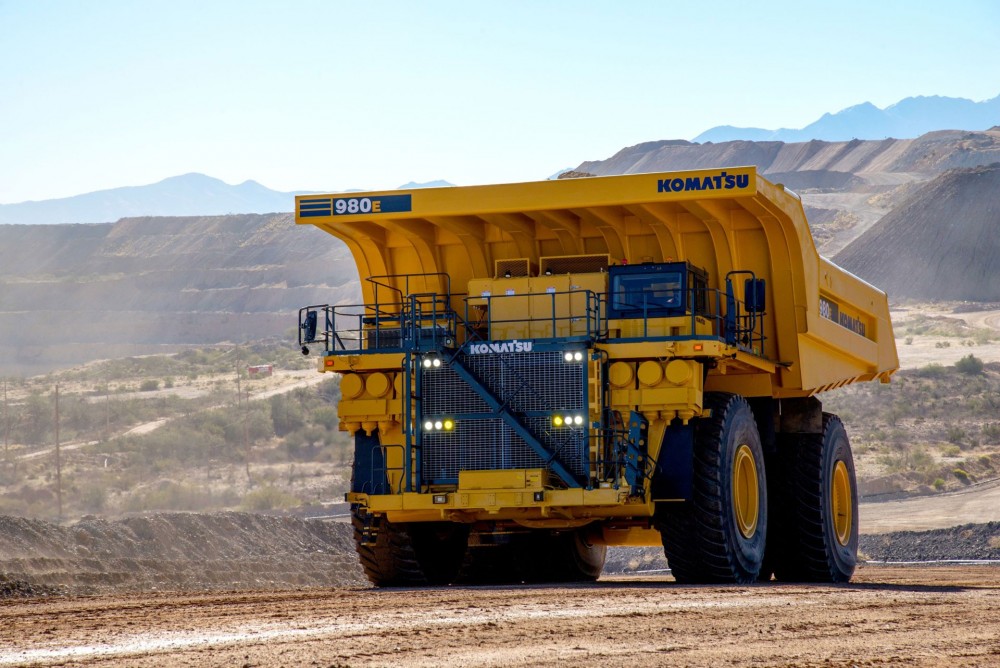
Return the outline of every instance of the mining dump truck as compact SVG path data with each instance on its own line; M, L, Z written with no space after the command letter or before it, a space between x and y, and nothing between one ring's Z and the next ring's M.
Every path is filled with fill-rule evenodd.
M349 494L357 549L367 577L377 586L594 580L601 574L608 546L662 546L673 576L681 583L746 583L759 580L844 582L855 570L858 541L856 472L842 420L823 411L818 394L859 381L889 381L898 364L886 295L817 254L799 196L748 167L481 186L297 196L296 223L314 225L346 242L358 267L364 304L309 305L298 312L302 353L317 352L319 371L340 374L339 428L354 437L354 460Z

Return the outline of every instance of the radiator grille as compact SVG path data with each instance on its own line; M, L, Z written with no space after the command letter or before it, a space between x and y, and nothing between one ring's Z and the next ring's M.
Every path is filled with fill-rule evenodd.
M565 362L561 351L542 352L460 355L459 359L500 401L505 403L527 428L570 471L582 479L589 473L587 428L554 428L550 422L555 411L586 415L585 392L585 365L581 362ZM545 462L509 425L490 411L488 403L449 366L422 373L421 384L422 416L456 416L463 414L453 432L425 432L422 436L422 469L424 482L456 480L460 470L489 470L545 467Z
M589 255L546 257L541 259L541 273L549 272L554 274L608 272L609 257L606 253L598 255Z

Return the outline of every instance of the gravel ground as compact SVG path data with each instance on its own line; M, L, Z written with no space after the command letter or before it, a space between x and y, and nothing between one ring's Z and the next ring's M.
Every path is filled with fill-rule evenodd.
M16 596L117 593L162 590L231 590L356 585L365 581L356 559L350 525L292 518L239 513L191 514L172 513L116 520L86 519L70 526L16 517L0 516L0 598Z
M93 518L68 526L30 519L0 516L0 599L47 596L162 591L262 590L313 587L367 586L355 554L350 526L345 523L302 520L298 518L236 513L197 514L169 513L111 521ZM862 536L860 547L863 560L901 562L948 560L1000 560L1000 521L922 532L901 532ZM668 567L661 548L611 548L605 570L606 575L664 572Z
M1000 560L1000 522L991 522L984 524L969 524L945 529L917 532L900 532L872 535L862 535L860 539L860 551L869 561L884 561L905 562L951 560L965 561L980 560Z

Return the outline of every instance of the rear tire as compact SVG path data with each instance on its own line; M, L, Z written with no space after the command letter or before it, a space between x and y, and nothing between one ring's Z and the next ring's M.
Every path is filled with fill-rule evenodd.
M607 550L606 546L592 543L588 533L584 528L551 535L543 544L543 550L534 557L548 559L548 568L534 582L594 582L599 578L603 570Z
M711 417L697 420L694 437L695 460L692 500L676 504L663 504L657 515L657 523L662 535L665 554L674 578L681 584L710 583L750 583L758 578L764 554L767 528L767 492L763 454L758 429L750 406L742 396L725 393L706 393L705 408L712 410Z
M835 415L823 413L823 434L799 436L789 458L791 476L786 484L791 490L786 503L787 518L784 524L780 546L775 548L774 570L777 580L788 581L844 583L850 580L856 567L858 546L858 509L856 476L849 440L841 420Z
M417 523L395 524L380 516L368 518L361 510L352 512L355 545L362 567L369 581L377 587L401 586L406 587L448 584L456 578L466 550L468 532L464 526L450 523ZM374 544L364 544L365 520L370 520L376 532Z
M598 579L602 572L606 556L606 546L591 543L585 529L555 533L542 530L512 534L503 544L475 546L468 548L459 581L468 584L501 584L563 582L592 582Z

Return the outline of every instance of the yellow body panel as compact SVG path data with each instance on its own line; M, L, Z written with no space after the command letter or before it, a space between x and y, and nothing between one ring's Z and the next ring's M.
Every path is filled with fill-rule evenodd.
M708 271L710 287L719 288L730 270L749 270L767 281L766 345L762 357L782 364L770 380L772 397L802 397L858 380L887 379L899 367L885 294L817 255L799 197L759 176L753 166L683 172L602 177L498 185L297 197L297 223L312 224L344 240L352 251L361 276L447 273L457 312L464 312L463 296L500 288L494 281L499 261L523 258L529 267L540 267L544 258L605 253L613 263L685 261ZM564 286L566 279L521 277L508 279L515 293ZM494 304L509 314L537 312L541 299L527 297ZM443 278L428 277L408 286L411 291L448 291ZM821 315L821 293L827 303L836 303L845 318L840 322ZM527 337L524 323L512 322L505 332L510 339ZM365 303L375 303L372 285L363 282ZM715 379L713 387L725 390L726 379Z

